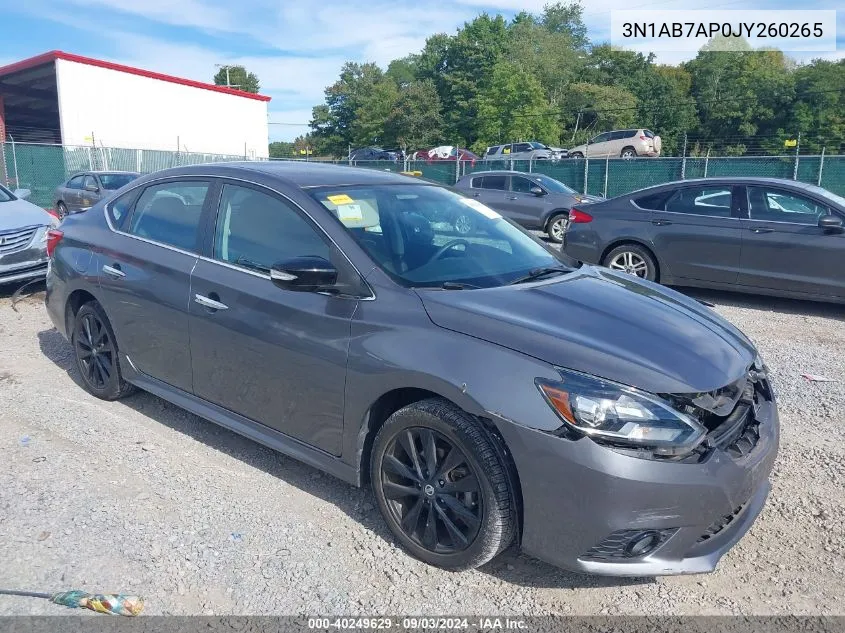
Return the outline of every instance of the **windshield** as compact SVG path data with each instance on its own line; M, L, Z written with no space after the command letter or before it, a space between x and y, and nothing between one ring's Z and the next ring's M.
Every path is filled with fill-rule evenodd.
M563 183L548 176L536 176L534 180L553 193L565 193L575 195L577 194L577 192Z
M545 145L541 143L537 142L530 142L531 147L534 149L547 149L549 148Z
M563 267L562 263L552 252L494 211L477 201L440 187L413 184L352 187L321 188L308 192L333 214L381 269L403 286L414 287L455 287L458 283L470 287L492 287L504 285L526 276L533 270L545 267Z
M0 184L0 202L8 202L14 200L14 196L6 189Z
M805 184L806 189L809 191L833 201L845 209L845 197L840 196L830 191L818 186L810 184Z
M116 190L133 181L137 176L133 174L100 174L99 178L103 188L107 190Z

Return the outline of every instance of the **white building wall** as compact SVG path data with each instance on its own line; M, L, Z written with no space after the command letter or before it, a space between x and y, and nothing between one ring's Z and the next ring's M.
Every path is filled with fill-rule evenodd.
M267 102L85 64L59 59L56 63L59 109L64 145L91 145L92 133L97 146L163 150L197 152L256 157L268 157Z

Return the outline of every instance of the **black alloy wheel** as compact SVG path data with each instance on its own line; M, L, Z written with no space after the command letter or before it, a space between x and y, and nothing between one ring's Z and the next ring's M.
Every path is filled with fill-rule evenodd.
M413 427L404 430L390 442L383 458L381 486L389 508L395 519L409 538L429 551L444 554L464 550L475 540L481 523L483 501L477 475L472 470L463 452L443 435L429 428Z
M506 462L503 441L475 418L448 401L437 397L411 404L393 413L379 430L372 448L370 467L370 479L379 508L388 526L398 541L409 553L423 561L444 569L459 570L475 568L489 561L513 542L517 527L516 479Z
M123 380L118 360L118 348L112 328L102 308L94 301L82 306L76 314L71 339L77 363L82 379L83 385L92 395L105 400L114 400L126 396L135 391L135 387Z

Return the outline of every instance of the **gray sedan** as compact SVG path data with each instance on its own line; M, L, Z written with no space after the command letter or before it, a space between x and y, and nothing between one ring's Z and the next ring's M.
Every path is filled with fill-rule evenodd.
M74 213L88 209L98 202L107 198L115 191L137 178L140 174L135 172L111 171L90 171L76 174L56 189L55 196L55 208L61 218L70 213Z
M766 369L751 341L716 313L675 291L607 269L566 267L555 252L482 203L439 186L378 170L301 162L262 162L181 167L141 178L107 202L66 218L53 236L46 308L58 331L69 339L82 386L95 396L110 401L142 389L357 486L371 485L380 511L397 542L426 563L453 570L481 566L514 543L541 559L582 572L635 576L708 572L751 526L765 503L779 436L778 416ZM445 218L469 210L473 229L458 237Z
M45 210L25 200L30 194L29 190L17 190L13 193L0 185L0 284L23 281L45 276L48 268L47 245L47 231L59 222Z
M634 192L598 204L579 206L571 211L563 248L567 255L588 263L597 263L650 280L672 285L706 287L845 303L845 275L842 264L845 253L845 199L817 186L789 180L766 178L711 178L670 183Z
M502 170L494 171L475 172L464 176L454 186L459 190L491 207L526 228L545 231L553 242L561 243L570 208L575 204L599 201L601 198L581 194L563 183L548 176L541 174ZM456 223L456 231L461 232L469 229L465 221Z

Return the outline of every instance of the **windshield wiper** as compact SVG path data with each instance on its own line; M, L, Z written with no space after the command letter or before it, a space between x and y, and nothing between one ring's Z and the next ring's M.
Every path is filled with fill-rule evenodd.
M480 286L458 282L452 282L448 281L441 284L440 288L446 290L457 290L472 289L476 289L480 288Z
M508 284L509 285L513 285L535 280L550 274L557 273L567 273L571 270L561 267L541 267L531 270L528 274L523 277L518 278Z

